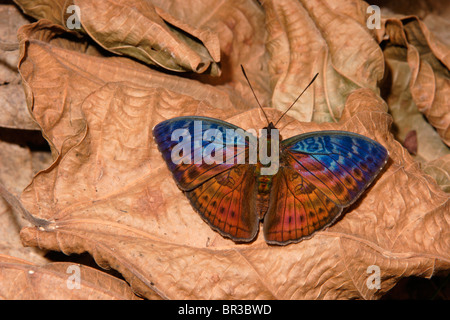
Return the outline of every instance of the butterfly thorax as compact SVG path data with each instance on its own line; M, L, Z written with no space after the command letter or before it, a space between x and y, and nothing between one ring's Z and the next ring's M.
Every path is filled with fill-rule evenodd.
M260 219L262 219L267 211L269 206L270 192L272 185L272 176L264 175L257 174L260 172L260 164L258 164L256 171L257 188L256 205L258 214Z
M260 219L262 219L267 211L269 206L270 193L272 186L273 174L263 174L261 169L269 167L272 163L264 164L259 157L258 161L256 166L255 175L257 186L257 199L256 203L257 209ZM260 139L258 145L258 155L262 156L260 152L261 143L266 143L266 151L268 152L268 156L273 156L271 153L272 147L279 147L279 142L280 138L279 134L274 138L272 134L273 130L277 130L271 121L268 126L263 128L263 130L266 130L266 139ZM277 155L277 159L278 157L279 151ZM273 140L277 139L278 141Z

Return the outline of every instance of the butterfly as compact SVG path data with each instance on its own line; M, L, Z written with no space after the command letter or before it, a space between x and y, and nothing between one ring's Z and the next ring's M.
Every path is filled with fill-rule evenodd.
M232 124L215 118L192 116L185 116L166 120L156 125L153 130L153 135L160 151L179 188L185 193L192 206L212 229L238 243L251 241L256 238L262 220L264 237L267 244L282 245L298 242L333 224L343 211L357 200L382 170L388 159L388 151L379 143L359 134L342 131L319 131L300 134L279 142L279 132L270 120L259 137ZM315 77L302 93L313 83Z

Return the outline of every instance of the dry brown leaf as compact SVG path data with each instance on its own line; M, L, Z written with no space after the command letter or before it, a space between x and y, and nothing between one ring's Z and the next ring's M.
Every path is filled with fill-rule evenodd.
M19 235L20 229L31 224L21 216L21 212L15 210L2 198L0 192L0 254L10 255L36 263L48 262L44 257L45 251L34 248L26 248L22 246ZM18 196L33 177L32 158L31 151L12 143L8 143L0 140L0 181L11 194Z
M77 0L69 2L42 0L32 2L18 0L14 1L28 14L39 19L48 19L67 28L67 19L73 20L68 13L74 12L69 6L74 5L79 8L80 29L73 29L87 34L105 49L117 54L133 57L148 64L159 66L172 71L193 71L201 74L207 70L211 75L216 76L220 75L220 70L217 63L220 59L219 45L217 35L208 29L191 25L177 19L161 9L154 6L151 2L137 1L95 1ZM203 5L203 13L210 8Z
M409 81L409 88L413 99L419 111L423 113L432 126L436 129L444 143L450 146L450 115L448 103L450 95L450 71L449 73L450 61L449 48L442 43L428 31L427 27L421 21L414 17L408 17L400 19L393 18L385 20L386 33L389 37L388 47L385 51L387 57L393 59L407 61L411 71L411 75Z
M180 115L205 115L223 119L242 127L259 129L266 125L261 112L255 106L250 92L238 70L240 57L249 52L244 36L256 25L249 9L252 5L222 12L217 16L217 26L234 21L249 21L247 29L217 29L221 47L230 63L223 71L223 82L202 78L203 82L157 72L123 57L105 58L46 19L20 29L22 52L20 67L26 90L28 105L53 148L56 160L51 167L37 175L22 196L23 203L34 216L50 222L44 228L24 228L21 232L23 244L71 253L90 252L100 266L111 267L119 271L135 291L148 298L235 299L290 299L311 298L320 299L379 298L404 277L413 276L430 277L438 272L448 272L450 265L448 227L449 198L428 175L424 174L408 153L389 133L390 120L385 103L377 95L376 81L382 71L378 49L373 54L366 65L361 57L350 50L339 53L348 39L344 35L328 40L326 49L336 56L314 62L315 56L309 55L306 63L325 65L326 71L315 84L318 105L325 94L336 97L338 123L303 123L291 117L283 118L278 127L285 138L304 132L332 129L356 132L377 140L390 151L388 167L359 201L335 224L309 240L283 247L268 246L260 236L250 244L238 244L223 238L204 223L175 184L153 141L151 130L160 121ZM298 13L307 11L309 16L316 17L313 23L305 17L313 30L307 28L302 32L314 34L314 30L327 30L325 24L348 19L313 1L305 1ZM249 75L263 101L270 101L269 76L264 74L267 57L260 48L255 58L247 58ZM358 36L352 46L373 48L373 37L368 31L366 39L358 17L352 24ZM381 288L377 290L368 286L368 268L375 265L381 269ZM275 4L267 2L264 8L278 18ZM281 115L277 109L266 109L271 120ZM314 10L319 10L330 20L322 21ZM266 26L272 40L276 35ZM255 17L261 17L258 7ZM293 23L288 21L281 29Z
M25 98L22 87L20 76L17 70L17 65L19 53L19 48L16 34L19 27L29 22L17 8L12 4L4 4L0 6L0 116L0 127L27 129L38 129L38 125L33 121L27 109Z
M380 7L382 16L392 18L400 18L406 16L415 16L425 23L429 29L434 35L438 36L440 40L450 46L450 35L448 31L450 24L448 17L450 13L450 6L448 5L448 1L443 0L417 1L412 2L409 0L380 0L382 1L377 1Z
M265 43L266 31L264 27L265 14L262 7L255 1L227 0L229 1L212 0L207 2L200 0L191 1L179 0L168 1L162 0L151 0L155 6L164 10L178 19L198 28L204 28L214 31L219 40L220 48L215 54L220 55L222 73L220 78L204 77L199 76L195 77L206 83L214 84L232 96L236 96L240 99L244 98L255 105L254 98L248 88L248 84L242 76L240 65L244 66L261 103L267 105L271 95L267 74Z
M137 299L136 295L132 292L129 286L124 281L100 271L86 266L69 263L51 263L41 266L13 257L0 254L0 298L9 300L13 299L18 300L66 299L75 300L95 299L99 300L124 299ZM74 277L79 275L79 282Z
M369 30L357 21L365 16L360 15L351 17L332 9L328 3L323 1L311 1L284 0L263 2L266 10L266 27L268 31L267 49L270 56L269 67L271 79L272 95L271 106L280 110L285 110L295 99L317 72L323 80L304 95L290 115L301 121L327 122L339 120L344 107L346 98L350 92L358 88L369 88L377 91L377 81L382 78L384 69L383 54L375 39L370 36ZM334 3L334 7L340 7L338 3ZM340 28L343 24L347 28Z
M429 162L422 166L424 172L428 174L434 178L438 184L445 192L450 193L450 154L446 155Z
M415 159L423 163L443 156L450 153L449 149L443 142L439 135L418 109L412 97L409 87L409 80L411 76L411 70L407 62L402 59L401 53L402 49L393 47L385 50L387 71L392 79L392 83L387 84L389 88L385 90L386 100L389 106L389 113L393 116L394 122L393 133L398 140L403 142L410 131L414 129L417 133L418 144L417 155Z
M0 9L0 184L4 185L11 194L18 196L30 182L36 172L42 168L40 159L48 159L44 152L39 152L39 157L33 157L33 152L26 147L24 142L35 133L40 136L40 131L27 131L31 129L39 129L38 125L34 122L29 112L28 112L20 76L17 69L17 64L19 56L19 47L16 34L19 27L30 22L14 4L1 4ZM20 240L19 233L22 227L31 225L22 217L20 212L13 209L0 195L0 254L15 256L38 264L49 262L44 256L46 251L35 248L24 248ZM28 130L14 130L16 129L26 129ZM22 139L18 136L22 135Z
M450 113L447 101L450 96L450 87L448 67L448 49L433 37L422 23L414 18L390 18L385 21L388 38L384 51L386 62L388 79L393 79L385 85L384 95L389 106L389 110L394 119L393 133L399 141L404 141L411 130L417 131L417 153L414 160L421 162L424 167L428 166L427 162L450 155L450 151L446 144L450 123ZM438 170L427 170L445 191L447 175L445 167ZM430 165L435 168L444 162L438 161Z

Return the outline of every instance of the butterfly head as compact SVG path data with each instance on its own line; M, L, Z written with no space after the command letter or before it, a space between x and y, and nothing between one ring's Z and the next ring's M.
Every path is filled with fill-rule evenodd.
M269 131L273 129L276 129L275 124L274 126L273 122L269 122L268 126L264 127L264 129L269 130Z
M273 123L274 122L269 122L269 124L265 127L262 129L266 131L266 135L268 139L272 139L272 135L274 129L275 130L277 131L277 137L278 139L282 139L283 138L279 135L279 131Z

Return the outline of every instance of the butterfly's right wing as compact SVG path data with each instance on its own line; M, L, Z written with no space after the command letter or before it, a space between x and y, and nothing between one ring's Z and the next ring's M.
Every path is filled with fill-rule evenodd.
M254 165L248 164L248 156L251 149L256 150L256 137L246 138L242 129L229 123L216 119L204 117L180 117L160 122L153 130L155 140L162 155L177 184L185 193L194 208L211 227L222 235L237 241L251 241L257 234L259 227L259 218L256 212ZM205 149L215 147L214 158L216 155L224 161L205 161ZM203 139L209 130L217 140ZM178 133L183 133L184 139L177 135L171 136L176 129ZM230 137L233 131L233 138L227 141L226 136ZM185 155L181 150L188 151Z

